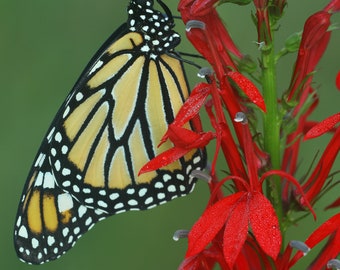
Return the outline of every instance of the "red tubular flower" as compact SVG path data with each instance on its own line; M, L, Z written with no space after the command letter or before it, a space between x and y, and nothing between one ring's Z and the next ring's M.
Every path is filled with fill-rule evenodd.
M271 41L271 33L269 17L268 10L268 0L254 0L254 4L256 8L257 25L258 37L258 42L262 42L263 41L267 42Z
M338 0L333 0L324 8L324 12L325 11L332 13L340 11L340 1Z
M309 139L314 138L320 136L325 133L333 129L336 124L340 122L340 113L337 113L325 119L311 128L306 134L305 137L305 139Z
M313 201L320 192L328 176L337 155L340 149L340 128L338 128L332 139L331 139L319 161L308 180L304 183L302 187L305 193L305 198L309 201ZM300 202L303 205L305 205L305 199L301 197Z
M239 58L242 58L242 55L234 43L221 21L217 12L213 6L217 0L207 0L202 2L195 0L186 0L179 3L178 10L180 11L182 18L185 23L195 20L202 22L204 25L204 29L200 29L192 28L187 31L187 37L195 47L209 62L213 67L218 76L224 76L224 66L227 66L236 70L236 67L229 54L230 53ZM213 43L209 42L213 40Z
M250 80L240 73L238 72L231 72L231 71L227 73L227 76L233 80L237 85L249 98L252 102L253 103L259 107L263 112L266 112L266 108L263 97L257 88Z
M313 89L309 87L307 92L307 90L303 92L300 98L299 104L295 108L292 113L292 117L296 117L300 113L300 117L298 118L298 122L295 131L288 135L285 143L290 146L285 149L282 161L281 169L293 175L295 174L297 169L300 150L302 140L302 136L305 134L307 123L308 118L315 109L319 101ZM287 202L288 200L290 188L289 183L285 183L283 187L283 192L282 197L284 202ZM310 95L314 95L314 99L308 110L301 114L300 112L308 99Z
M331 14L325 11L321 11L314 14L308 18L305 24L302 36L302 38L292 78L287 97L288 101L294 100L298 100L301 94L311 82L311 72L315 70L315 68L323 54L328 44L331 35L328 29L330 25L330 20Z
M340 206L340 198L339 198L325 208L326 210L329 209L333 208L338 207Z

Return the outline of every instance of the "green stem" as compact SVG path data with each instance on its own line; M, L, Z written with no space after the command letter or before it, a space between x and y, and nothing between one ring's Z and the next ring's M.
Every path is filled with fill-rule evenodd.
M277 100L276 72L275 59L273 44L268 44L262 51L262 55L263 71L262 75L263 91L267 111L264 117L264 147L266 152L269 153L272 167L272 169L280 169L281 164L280 141L280 132L281 120ZM271 181L267 181L267 196L271 201L276 211L280 224L283 224L283 213L281 199L281 181L280 177L272 177Z

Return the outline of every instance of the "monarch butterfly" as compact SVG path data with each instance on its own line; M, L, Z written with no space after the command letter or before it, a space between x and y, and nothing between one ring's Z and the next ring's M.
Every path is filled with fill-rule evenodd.
M192 190L196 179L189 175L192 170L201 170L205 165L205 151L200 149L193 150L177 161L160 169L138 176L139 169L146 163L160 153L172 147L172 143L168 142L157 148L158 143L189 93L186 79L179 55L173 50L180 42L180 36L173 31L174 23L170 10L161 0L156 0L164 10L165 14L153 8L153 0L133 0L129 2L127 23L118 28L97 52L85 69L56 115L39 150L26 182L18 210L14 234L15 249L20 259L30 264L40 264L58 258L74 245L78 238L90 229L97 222L111 215L130 210L146 210L186 194ZM193 129L189 123L186 128Z

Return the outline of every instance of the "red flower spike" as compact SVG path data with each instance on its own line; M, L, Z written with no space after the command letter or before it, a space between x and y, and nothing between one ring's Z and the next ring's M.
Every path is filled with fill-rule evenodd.
M329 131L338 123L340 122L340 113L337 113L325 119L324 120L317 124L307 132L304 138L306 140L314 138L320 136Z
M340 72L338 72L336 78L336 86L339 91L340 89Z
M238 87L240 89L247 95L250 100L264 112L266 112L266 108L264 100L260 92L254 84L246 77L240 73L238 72L231 71L227 73L227 75Z
M197 254L201 252L213 239L222 228L224 225L228 216L229 216L232 209L236 202L240 200L241 197L245 195L245 192L239 192L224 198L205 210L205 211L199 219L193 226L188 236L188 249L186 254L186 258Z

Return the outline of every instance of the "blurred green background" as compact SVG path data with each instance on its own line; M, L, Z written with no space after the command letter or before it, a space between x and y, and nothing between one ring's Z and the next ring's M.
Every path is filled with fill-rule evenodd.
M80 0L63 0L57 1L35 0L28 1L8 0L0 0L0 77L1 81L0 112L0 182L0 269L33 269L17 259L13 246L12 235L17 206L27 174L37 150L52 119L64 99L88 61L101 44L126 18L125 11L128 1L102 0L98 1ZM203 183L199 183L191 195L145 212L133 212L115 216L99 223L88 233L78 241L77 245L59 260L40 266L40 269L105 269L176 269L184 256L187 244L185 240L174 242L171 237L174 231L181 228L190 228L204 208L209 196L207 186ZM334 82L336 73L340 69L339 52L340 34L335 30L328 50L318 69L314 85L319 91L321 98L319 107L313 117L318 120L339 111L340 94L335 88ZM224 5L218 9L236 42L245 53L251 54L255 60L259 53L255 43L257 36L250 17L252 6L242 7ZM305 18L325 6L328 1L289 0L285 18L281 22L277 36L278 48L287 36L302 29ZM304 169L312 159L318 149L322 150L330 136L325 136L314 143L306 143L303 149L304 157L300 169L300 176L304 173ZM291 66L295 56L289 56L282 60L278 68L279 89L283 90L288 86L291 73ZM309 216L301 226L290 229L289 239L303 240L316 227ZM192 86L200 80L195 76L196 70L189 66L188 73ZM179 50L186 52L195 52L184 38ZM315 208L319 211L332 200L328 198L322 200ZM175 15L177 1L168 1L169 6ZM319 216L317 224L331 215L331 211ZM183 34L183 24L178 20L176 29ZM308 256L295 269L303 269ZM333 16L333 22L340 21L340 16ZM338 160L333 169L339 168ZM214 146L208 151L212 153Z

